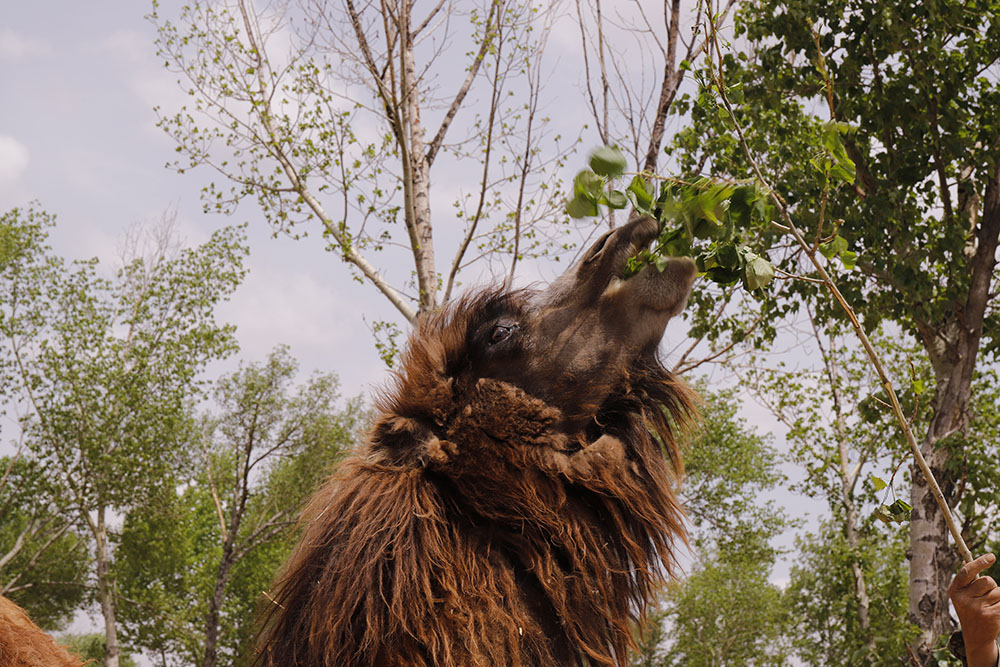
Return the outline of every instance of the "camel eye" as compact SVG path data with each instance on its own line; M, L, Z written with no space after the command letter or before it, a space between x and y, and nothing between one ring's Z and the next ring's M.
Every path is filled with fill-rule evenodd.
M503 325L495 325L492 330L489 337L490 346L496 344L508 338L516 327L516 325L507 326Z

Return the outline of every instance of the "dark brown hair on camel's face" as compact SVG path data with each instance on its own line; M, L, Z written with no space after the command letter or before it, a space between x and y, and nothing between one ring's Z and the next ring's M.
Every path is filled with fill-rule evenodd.
M625 259L656 236L656 223L643 219L606 234L566 273L542 291L488 291L470 295L441 312L423 318L411 339L396 381L378 400L379 417L365 443L316 494L303 514L303 537L274 587L264 618L257 661L269 665L625 665L632 640L631 625L642 613L653 586L674 567L675 541L684 539L682 514L674 493L681 466L673 429L692 415L692 395L660 365L655 352L668 320L683 308L696 270L688 259L671 260L662 273L651 267L624 281Z

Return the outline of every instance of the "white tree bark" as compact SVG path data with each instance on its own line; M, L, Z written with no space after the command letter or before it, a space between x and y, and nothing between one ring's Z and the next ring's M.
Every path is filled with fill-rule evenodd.
M92 519L88 514L87 519L93 533L96 544L95 556L96 560L96 574L98 586L98 596L105 627L105 641L106 645L105 660L105 667L119 667L119 657L120 649L117 636L115 586L113 577L110 572L110 556L105 513L107 508L101 506L96 513L96 519Z
M920 331L934 370L936 382L932 417L921 449L950 503L956 503L953 474L948 472L949 450L939 447L940 441L952 433L964 431L968 427L971 386L982 335L985 315L990 302L997 297L994 286L997 248L1000 243L1000 164L994 168L985 190L982 215L974 232L974 250L970 254L970 284L964 303L957 304L956 313L947 325L933 328L925 324ZM944 516L938 508L925 480L915 472L911 496L909 610L911 621L921 629L915 648L920 659L927 659L941 634L952 630L948 607L947 589L960 559L950 544Z

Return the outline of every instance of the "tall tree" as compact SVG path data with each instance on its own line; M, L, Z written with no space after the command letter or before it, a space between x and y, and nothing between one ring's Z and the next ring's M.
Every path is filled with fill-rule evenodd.
M843 527L843 514L838 511L796 542L797 553L785 592L784 601L788 614L787 629L793 653L806 665L881 666L889 667L904 664L905 647L917 631L907 620L907 604L908 576L905 559L907 532L905 527L888 528L868 516L857 527L858 537L853 545L848 544ZM867 598L871 601L870 616L863 621L857 598L857 580L853 567L859 560L864 566Z
M262 363L247 364L217 381L214 391L216 410L202 416L187 450L200 456L155 496L127 514L118 553L120 587L131 604L123 612L127 630L140 646L183 664L229 664L250 654L254 627L251 621L260 599L292 545L297 510L354 441L361 414L357 400L337 409L337 379L331 375L315 375L297 388L292 388L298 368L286 349L278 348Z
M804 558L798 561L792 580L793 602L811 610L798 619L804 632L795 643L805 661L844 664L896 664L911 636L903 597L886 594L885 579L889 575L899 591L906 592L903 563L902 534L896 522L904 522L908 514L906 504L895 496L897 488L905 488L909 476L898 468L909 456L894 419L880 408L889 400L883 391L873 390L875 373L857 340L834 322L823 332L807 306L809 333L801 342L817 350L813 364L798 361L794 370L761 358L744 375L745 383L787 428L790 458L803 469L803 479L795 491L826 502L829 510L819 529L805 537L799 545ZM922 358L919 343L905 336L888 336L880 329L870 336L891 376L910 380L898 392L914 429L926 424L931 370ZM811 579L826 575L829 598L826 608ZM822 566L817 560L824 553L830 557ZM880 516L890 527L875 520Z
M172 165L180 172L207 163L223 178L206 191L205 210L229 211L243 198L254 198L273 227L292 234L307 233L302 223L317 223L329 250L349 264L357 277L378 289L408 322L450 297L462 268L476 258L501 253L514 265L521 256L545 251L553 229L542 224L558 216L560 204L547 194L558 192L556 171L568 147L548 131L540 96L546 73L542 56L553 9L527 0L490 0L462 5L451 0L425 4L405 0L275 3L262 10L247 0L226 3L192 2L176 17L164 16L156 2L151 17L158 30L158 51L170 69L179 72L191 106L161 112L160 126L175 140L181 157ZM463 228L448 262L438 262L442 250L432 222L432 170L445 161L462 193L453 202ZM411 271L390 271L400 252L404 253ZM477 96L486 101L477 113L467 108ZM379 252L393 254L381 261L373 256Z
M996 256L1000 235L1000 103L1000 90L995 73L1000 57L1000 6L987 0L934 2L916 7L888 2L771 0L744 7L736 26L747 47L743 53L718 54L742 126L752 128L746 141L760 166L797 215L814 248L837 239L858 256L856 268L840 274L841 290L869 329L890 320L921 343L933 371L931 409L920 447L951 505L957 500L964 439L950 437L967 431L972 415L972 382L977 367L994 359L1000 345ZM939 636L951 629L946 588L959 558L949 543L947 527L922 476L914 474L911 494L909 614L921 631L913 647L920 660L927 660ZM701 98L692 109L695 129L683 140L688 168L705 165L712 173L738 177L749 176L746 159L725 118ZM838 150L833 135L846 128L828 122L849 124L839 165L854 163L857 178L847 185L831 187L829 152ZM809 283L795 289L814 305L820 320L835 316L835 307ZM795 255L782 266L790 275L812 271ZM821 229L821 220L836 222Z
M136 234L124 245L123 266L111 277L103 276L97 260L79 261L67 266L49 253L43 242L52 217L35 209L14 209L3 216L3 224L28 241L0 274L0 333L3 343L3 363L26 410L22 425L30 453L66 497L65 507L91 538L95 582L105 628L106 665L118 667L117 609L111 525L112 513L126 511L167 476L189 425L187 405L198 393L200 369L233 349L232 327L217 325L212 314L217 303L229 295L242 278L245 251L240 230L228 228L216 232L206 244L189 250L176 247L169 224L159 226L148 235Z

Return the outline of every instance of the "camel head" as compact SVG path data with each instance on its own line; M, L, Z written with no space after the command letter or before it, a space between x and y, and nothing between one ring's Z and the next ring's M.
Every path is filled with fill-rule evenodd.
M637 361L654 355L669 320L684 308L697 270L689 258L671 258L662 272L649 265L628 279L623 279L627 258L656 238L656 222L646 217L604 234L579 261L543 291L528 295L504 294L486 300L477 317L469 322L467 345L470 357L469 372L475 376L504 380L562 410L568 421L582 422L593 416L608 394L620 384Z

